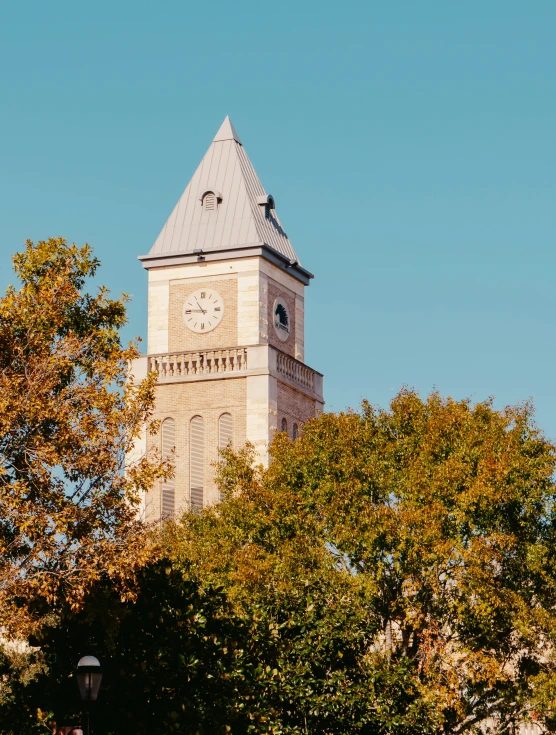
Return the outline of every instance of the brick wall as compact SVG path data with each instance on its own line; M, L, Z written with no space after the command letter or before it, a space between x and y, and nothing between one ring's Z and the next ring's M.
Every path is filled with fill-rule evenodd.
M237 346L238 333L237 322L237 277L227 279L207 280L196 279L188 283L170 284L169 308L169 332L168 343L170 352L176 351L197 350ZM193 292L203 288L214 289L222 296L224 303L224 312L222 320L216 328L205 334L197 334L188 329L184 322L182 310L187 299Z
M317 409L316 402L309 397L286 384L278 382L277 389L277 428L281 431L282 419L286 418L288 435L292 438L293 434L293 424L297 423L300 432L304 423L317 415Z
M175 454L176 470L175 478L176 490L176 509L186 507L189 500L189 427L192 416L201 415L205 422L205 504L216 502L218 494L213 478L213 470L211 463L218 460L218 419L223 412L230 412L233 418L233 443L237 448L246 443L246 378L226 378L221 380L198 381L187 383L175 383L157 386L154 418L161 420L171 416L176 422L176 450ZM148 519L160 519L160 506L161 482L148 495L146 501ZM147 449L157 446L160 450L161 435L147 437Z

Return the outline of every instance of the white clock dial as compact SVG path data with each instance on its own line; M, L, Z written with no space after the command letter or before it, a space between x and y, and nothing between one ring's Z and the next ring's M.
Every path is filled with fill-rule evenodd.
M291 326L289 310L285 300L281 297L276 297L273 307L273 323L277 335L281 341L286 341L290 334Z
M183 318L186 326L192 331L198 333L206 333L213 330L221 322L224 312L224 301L218 292L213 289L206 288L197 290L188 297L183 308Z

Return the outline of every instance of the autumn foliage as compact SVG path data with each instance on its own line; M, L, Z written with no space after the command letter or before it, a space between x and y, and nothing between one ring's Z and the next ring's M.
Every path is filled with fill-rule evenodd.
M88 246L79 248L57 238L35 244L28 242L24 251L13 257L18 286L10 288L0 302L0 624L6 633L25 634L46 614L69 601L78 609L89 586L104 573L125 578L151 553L136 515L140 491L165 469L156 462L144 459L124 473L125 458L143 424L148 421L153 399L153 380L134 387L128 380L130 360L137 355L136 345L121 346L119 330L126 320L124 300L112 300L103 287L94 296L84 290L87 280L94 276L99 264Z
M433 394L423 401L415 392L402 390L386 411L364 403L360 413L328 414L308 423L301 438L292 443L281 433L274 442L269 470L253 470L249 451L230 452L218 475L227 498L224 504L198 518L189 515L177 531L178 558L188 573L210 585L224 585L240 614L252 616L275 630L276 675L267 678L264 698L276 732L464 733L486 726L499 733L527 719L554 725L555 705L556 579L555 448L536 427L528 404L496 411L490 401L474 405Z
M0 623L4 634L24 636L34 646L21 650L0 645L0 717L5 733L46 732L54 717L79 717L75 685L67 675L82 653L96 654L105 664L102 716L95 723L96 733L246 733L274 735L450 735L512 732L524 721L556 732L556 447L538 429L529 403L497 410L492 400L475 404L403 389L385 409L364 402L360 410L324 415L307 423L296 441L277 433L268 469L255 465L253 447L227 448L216 471L223 502L148 530L138 516L140 494L170 470L154 456L130 463L130 452L142 426L158 430L149 420L154 394L153 376L136 387L128 372L137 347L120 345L119 330L125 321L125 300L111 300L104 289L91 296L84 287L99 265L89 249L53 240L28 245L14 260L19 284L0 301Z

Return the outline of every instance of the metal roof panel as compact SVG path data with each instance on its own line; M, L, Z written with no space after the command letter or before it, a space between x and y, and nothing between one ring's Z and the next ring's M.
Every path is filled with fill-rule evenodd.
M141 260L173 254L182 255L197 250L222 252L228 249L234 250L256 242L263 243L291 261L299 262L297 256L279 220L275 209L270 209L261 204L266 193L243 147L230 119L226 118L147 256ZM200 198L208 190L218 192L219 200L215 210L209 211L204 209Z

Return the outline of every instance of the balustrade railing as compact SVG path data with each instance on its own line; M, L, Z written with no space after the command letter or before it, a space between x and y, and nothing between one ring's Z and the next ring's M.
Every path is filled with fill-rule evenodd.
M157 372L159 381L173 382L196 376L220 375L248 371L248 349L259 350L259 346L249 347L167 353L148 356L148 370ZM314 394L320 394L322 390L322 376L298 360L270 346L269 349L276 354L275 363L272 358L268 364L266 357L261 364L260 355L254 354L250 371L257 373L265 370L276 371L277 375Z
M168 354L149 356L149 370L157 372L160 380L199 375L236 372L247 370L247 348L231 348L218 350L208 350L193 352L178 352Z
M315 391L315 372L304 364L283 352L277 351L277 372L300 386L313 392Z

